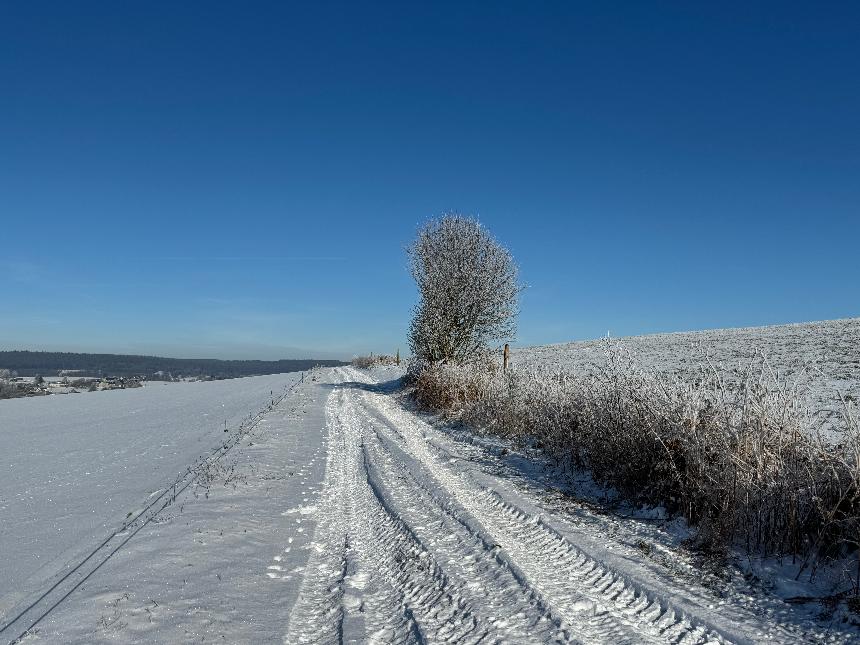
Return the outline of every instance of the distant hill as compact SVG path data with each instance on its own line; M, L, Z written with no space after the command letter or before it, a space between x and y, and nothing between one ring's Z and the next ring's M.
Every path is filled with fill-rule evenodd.
M249 360L187 359L132 355L75 353L62 352L9 351L0 351L0 367L16 371L19 376L53 376L64 370L73 372L77 376L127 376L142 375L150 379L188 377L210 377L218 379L308 370L314 366L338 366L347 364L340 360L292 359L273 361Z

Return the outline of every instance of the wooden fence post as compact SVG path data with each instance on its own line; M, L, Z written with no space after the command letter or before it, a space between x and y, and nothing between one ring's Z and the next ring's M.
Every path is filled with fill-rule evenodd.
M503 355L503 371L506 372L508 368L509 356L509 345L507 342L504 346Z

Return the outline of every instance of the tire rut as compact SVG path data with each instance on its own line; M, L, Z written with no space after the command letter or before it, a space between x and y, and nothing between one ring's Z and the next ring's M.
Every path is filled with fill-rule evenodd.
M375 487L383 489L387 504L393 507L424 547L433 553L435 560L445 563L449 576L458 580L465 600L477 615L483 617L490 630L488 635L492 641L506 639L524 643L569 640L558 628L551 615L529 588L524 586L504 560L497 558L493 545L487 543L480 534L461 521L454 512L444 506L399 462L385 448L379 437L373 443L367 442L365 449L371 457L369 471ZM504 613L499 612L499 607L504 607Z
M363 428L347 393L342 389L333 391L325 408L330 438L323 499L312 544L313 549L299 596L290 617L286 643L343 642L343 624L361 625L360 641L399 643L442 642L477 643L485 640L489 630L472 612L464 597L461 586L447 576L443 569L410 528L389 505L388 497L372 474L364 444ZM348 573L350 561L358 566L354 572Z

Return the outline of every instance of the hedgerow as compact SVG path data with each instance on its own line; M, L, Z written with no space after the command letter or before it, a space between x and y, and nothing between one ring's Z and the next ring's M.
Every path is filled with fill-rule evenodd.
M642 368L624 348L607 343L607 362L584 376L560 372L501 370L492 363L413 365L410 376L416 400L423 407L458 419L476 429L539 447L561 466L589 470L597 481L614 488L630 501L664 506L697 527L700 546L715 549L739 544L752 553L800 556L802 571L813 571L822 558L844 558L857 553L860 536L860 435L853 402L845 401L842 413L826 439L816 430L798 387L773 374L763 358L751 364L738 381L728 382L713 368L703 369L691 382ZM858 593L855 576L850 581Z

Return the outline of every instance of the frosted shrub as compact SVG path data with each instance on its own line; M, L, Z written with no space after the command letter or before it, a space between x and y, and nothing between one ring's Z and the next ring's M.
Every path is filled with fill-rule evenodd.
M415 308L409 331L409 341L413 356L422 361L435 362L456 362L471 361L483 354L493 342L513 338L516 328L517 301L521 288L518 282L518 270L511 255L476 219L456 214L448 214L423 226L408 250L411 272L419 292L419 301Z
M685 382L641 368L624 349L607 344L608 359L604 367L596 367L586 376L534 371L502 371L495 365L427 365L417 370L413 379L416 401L425 408L441 411L480 430L539 446L560 465L588 469L598 481L613 487L633 501L661 504L698 526L702 545L717 548L736 541L755 553L806 555L809 563L821 556L843 556L857 549L860 532L860 437L851 402L845 404L839 441L823 441L815 431L797 388L772 375L763 359L749 366L739 386L729 388L714 369L703 370L693 382Z
M365 369L377 366L394 365L398 364L398 358L390 355L381 354L376 356L358 356L351 361L352 366L359 368Z

